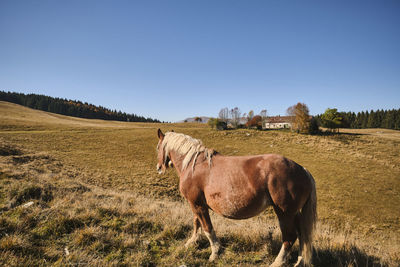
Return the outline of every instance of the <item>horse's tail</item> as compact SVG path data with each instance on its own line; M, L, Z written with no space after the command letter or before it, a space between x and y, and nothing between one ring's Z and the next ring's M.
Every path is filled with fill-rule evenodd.
M317 201L315 181L311 174L306 170L305 170L311 182L312 187L311 189L311 193L308 199L302 209L300 215L300 239L299 237L301 255L306 266L311 266L312 251L312 247L313 235L316 228L317 216Z

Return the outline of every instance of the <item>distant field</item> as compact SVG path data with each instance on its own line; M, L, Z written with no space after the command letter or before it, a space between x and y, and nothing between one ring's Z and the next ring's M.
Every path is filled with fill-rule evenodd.
M388 129L341 129L340 131L341 133L345 133L361 135L365 135L374 136L391 139L391 140L395 140L399 141L400 139L400 131Z
M239 155L277 153L287 156L310 170L317 184L319 224L314 265L319 266L399 266L400 260L400 132L382 129L350 130L341 129L339 135L325 136L298 135L287 131L263 131L249 130L217 131L209 129L206 125L193 123L183 124L128 123L74 118L39 111L0 101L0 264L9 265L73 264L106 265L116 264L145 266L160 265L206 266L210 251L206 238L201 241L198 248L185 251L182 247L191 230L190 210L179 194L177 175L172 169L160 177L155 170L156 158L157 128L167 131L174 129L202 140L205 145L227 155ZM244 221L235 221L213 216L214 225L225 249L215 265L255 265L270 263L279 251L279 234L274 213L270 209L258 217ZM33 200L33 205L24 209L22 205Z

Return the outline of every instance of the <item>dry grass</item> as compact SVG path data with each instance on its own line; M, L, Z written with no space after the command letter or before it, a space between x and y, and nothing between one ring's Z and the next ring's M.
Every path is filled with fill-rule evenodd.
M191 230L191 212L178 193L176 173L172 170L161 176L156 175L155 162L156 129L175 130L202 139L204 144L224 154L233 155L280 153L293 159L311 171L317 183L320 224L317 232L315 266L398 266L400 262L400 193L400 140L372 134L347 134L336 136L306 136L278 131L263 132L244 130L217 132L197 124L146 124L96 121L72 118L32 110L0 101L0 264L5 265L131 265L135 266L178 265L206 266L210 250L206 238L201 239L197 249L184 250L183 245ZM212 215L216 231L224 247L224 252L214 265L255 265L272 262L280 247L278 230L273 212L268 210L258 217L243 221L234 221ZM31 201L35 204L27 208L22 205Z

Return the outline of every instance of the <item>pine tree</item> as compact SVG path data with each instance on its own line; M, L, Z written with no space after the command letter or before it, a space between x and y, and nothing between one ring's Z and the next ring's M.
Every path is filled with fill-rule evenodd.
M362 117L361 112L358 112L356 116L355 122L354 123L354 127L352 127L357 129L361 128L362 120L361 115Z
M398 110L394 112L394 124L393 129L400 130L400 109L398 109Z
M367 128L377 128L377 113L372 110L371 111L368 118L367 124Z
M350 128L357 128L356 117L356 115L353 111L351 114L351 119Z
M362 122L361 123L361 127L359 128L363 129L367 128L367 125L369 117L369 112L367 111L365 113L363 112Z

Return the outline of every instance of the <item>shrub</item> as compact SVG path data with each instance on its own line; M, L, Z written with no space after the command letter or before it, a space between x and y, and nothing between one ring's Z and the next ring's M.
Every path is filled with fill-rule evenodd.
M255 127L260 128L262 127L262 117L258 115L257 115L253 117L246 123L245 127L246 126L247 128L251 128Z
M319 127L317 119L314 117L312 117L310 121L309 128L308 130L310 135L311 133L312 135L320 133L319 132Z
M213 129L222 130L226 130L227 128L227 123L221 120L222 119L214 118L210 118L208 122L208 125Z

